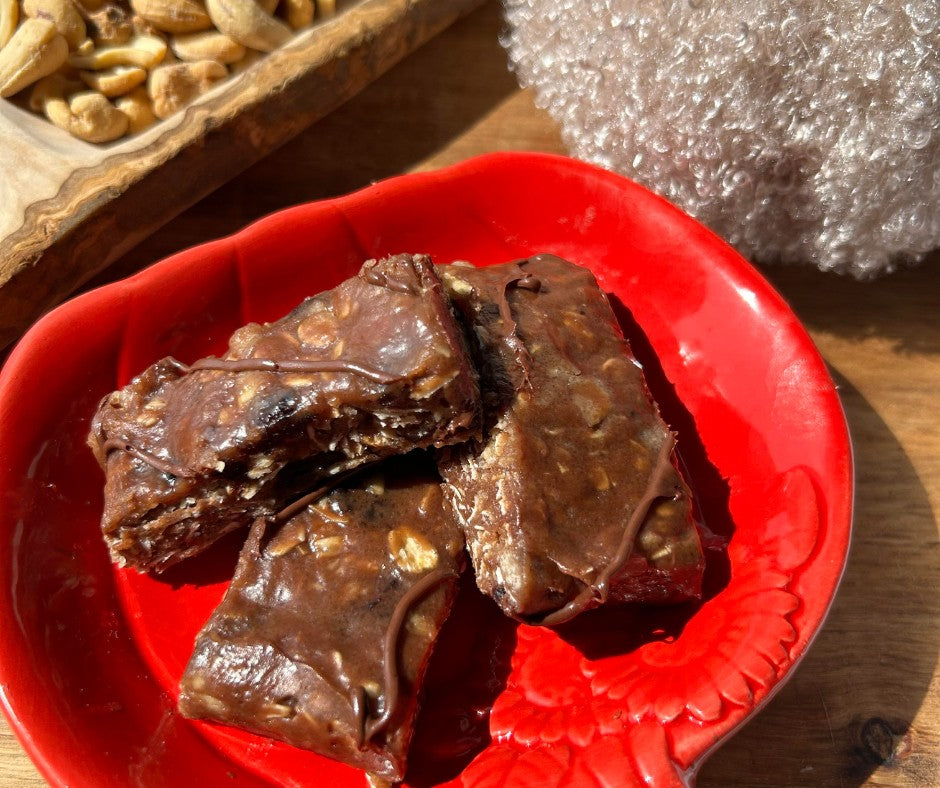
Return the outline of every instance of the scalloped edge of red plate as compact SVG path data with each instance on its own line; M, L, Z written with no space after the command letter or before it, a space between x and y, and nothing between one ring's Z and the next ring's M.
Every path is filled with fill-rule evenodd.
M830 376L812 341L784 301L758 273L724 242L664 200L622 177L569 158L533 153L489 154L437 171L395 177L344 197L290 208L260 220L237 234L175 255L125 280L68 301L38 322L16 346L0 375L0 445L4 446L5 481L0 482L0 703L20 741L50 783L83 784L92 779L86 737L110 731L108 714L126 714L136 724L154 727L161 748L180 747L181 757L228 761L189 727L203 724L180 720L165 688L148 686L155 681L149 647L121 637L120 606L112 583L97 584L110 569L97 533L81 535L55 563L41 554L56 546L42 526L24 527L48 510L69 506L86 519L101 505L86 489L94 474L81 463L67 478L54 476L56 453L73 447L96 399L163 354L187 358L221 350L229 332L247 320L273 319L306 295L304 277L322 288L347 276L364 259L398 251L431 251L439 262L465 258L481 265L547 251L590 266L606 291L616 294L639 323L676 394L693 418L708 458L728 481L730 513L737 529L728 546L729 583L698 609L675 639L644 642L631 652L590 659L553 631L520 626L511 671L488 722L492 740L452 783L474 785L684 784L728 735L761 709L788 679L820 629L844 569L850 537L854 480L846 420ZM115 661L115 675L101 677L111 689L146 682L147 703L109 701L104 689L83 687L89 731L74 731L67 710L57 706L56 677L42 674L42 648L52 648L58 636L53 627L68 622L100 628L79 634ZM158 784L166 754L128 749L128 782ZM26 572L49 572L51 599L17 596ZM568 667L563 688L545 679L535 668L546 660ZM89 605L114 617L109 631L74 596L84 593ZM95 569L77 580L70 562L78 554ZM317 270L302 265L305 248L323 263ZM38 490L42 478L58 478L62 488ZM72 444L48 438L71 429ZM750 342L741 338L742 325L758 333ZM419 248L433 226L432 248ZM679 689L657 693L655 681ZM120 740L111 759L124 757ZM55 375L48 375L47 359L54 359Z

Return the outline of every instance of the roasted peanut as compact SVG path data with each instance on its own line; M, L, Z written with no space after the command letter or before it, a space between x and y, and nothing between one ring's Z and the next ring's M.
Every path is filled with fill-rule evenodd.
M124 44L95 50L88 56L73 55L68 59L69 65L77 69L92 70L104 70L120 65L135 66L150 70L163 60L167 52L167 45L160 37L148 35L136 35Z
M290 28L281 21L265 11L255 0L207 0L206 5L208 13L216 27L224 33L245 46L261 51L268 52L285 43L292 35Z
M214 84L228 75L227 69L221 63L206 60L189 63L180 63L162 66L152 71L148 82L148 91L152 101L155 115L160 118L168 117L210 89Z
M85 22L75 5L69 0L22 0L22 10L27 17L48 19L54 23L59 33L64 36L71 50L75 50L86 39L86 27Z
M19 6L16 0L0 0L0 49L2 49L10 39L16 29L19 17Z
M230 64L243 59L247 51L244 46L221 32L213 30L174 36L170 43L171 50L183 61L211 60L224 64Z
M140 132L154 123L157 119L154 113L149 95L145 87L141 86L115 101L115 107L129 118L128 133L133 134Z
M0 52L0 97L10 97L25 87L52 73L62 66L68 56L68 45L65 38L58 32L54 23L45 19L26 19L20 26Z
M8 97L58 72L58 78L34 92L32 104L56 125L88 141L110 141L128 131L135 133L180 109L224 77L244 71L266 53L287 42L296 30L309 26L316 17L329 17L335 12L336 0L0 0L0 97ZM323 338L311 323L305 343L317 345ZM73 79L77 74L84 86Z
M115 66L114 68L103 71L81 71L79 75L84 82L91 88L100 92L107 97L111 98L121 96L128 93L145 82L147 78L147 72L142 68L134 66Z
M212 26L212 22L203 3L198 0L130 0L130 5L137 14L159 30L174 34L191 33L208 29Z
M315 12L313 0L284 0L283 4L285 11L284 11L288 24L292 29L297 30L309 26L313 21Z
M83 90L85 86L82 82L76 79L71 79L61 73L57 73L48 76L36 82L31 91L28 104L31 110L45 114L48 103L57 99L62 99L66 96ZM109 404L115 408L125 407L126 403L120 393L116 391L117 397L113 393L109 398Z
M112 141L124 135L128 127L128 118L116 109L105 96L96 91L81 91L66 97L75 83L56 73L44 79L34 88L30 101L31 107L40 107L52 123L75 136L86 141L99 143Z
M66 129L72 135L89 142L102 143L112 141L119 138L125 134L129 125L127 117L120 112L100 93L93 91L87 91L74 94L69 98L68 105L72 116Z
M84 15L91 28L90 35L97 47L121 45L127 43L135 33L132 17L128 10L122 6L114 3L106 3L91 11L86 11Z

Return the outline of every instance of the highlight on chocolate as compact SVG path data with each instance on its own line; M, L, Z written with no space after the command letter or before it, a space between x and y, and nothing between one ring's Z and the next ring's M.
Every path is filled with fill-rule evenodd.
M705 562L689 489L677 468L676 437L662 418L604 293L589 270L548 254L479 269L465 263L435 266L426 255L403 254L366 262L357 276L306 300L278 321L243 326L232 335L226 354L185 364L171 357L160 360L102 401L92 421L89 444L106 475L102 533L115 564L154 573L200 553L229 531L243 529L246 537L229 590L200 633L180 684L179 709L185 716L235 726L340 760L387 782L403 779L427 666L466 571L506 615L530 624L555 627L598 605L675 603L699 598Z

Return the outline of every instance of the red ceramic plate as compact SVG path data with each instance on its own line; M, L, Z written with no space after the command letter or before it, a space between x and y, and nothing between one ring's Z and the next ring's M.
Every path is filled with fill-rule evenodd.
M0 698L17 734L44 774L55 785L364 785L361 773L278 743L177 716L175 690L195 634L221 596L234 565L239 540L233 536L202 557L155 579L113 569L98 533L102 476L83 440L97 400L166 353L187 361L222 350L231 331L245 322L274 319L304 298L351 275L365 258L403 251L428 252L441 262L464 258L482 266L544 251L589 265L613 299L666 417L676 431L707 536L706 601L672 609L615 609L590 612L556 632L513 624L467 585L434 657L407 783L476 786L662 786L687 784L707 753L765 703L799 661L822 622L842 572L850 534L851 466L846 424L829 375L806 333L781 298L728 246L670 205L620 177L571 160L536 154L485 156L442 171L393 179L350 196L282 211L234 236L181 253L129 279L77 298L41 320L11 354L0 379L0 495Z

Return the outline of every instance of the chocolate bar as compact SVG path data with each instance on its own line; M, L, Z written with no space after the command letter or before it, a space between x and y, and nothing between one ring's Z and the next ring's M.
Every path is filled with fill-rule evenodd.
M623 337L609 303L590 271L555 257L542 255L509 264L479 269L457 264L438 268L446 287L476 340L485 409L484 439L440 452L439 466L448 496L461 518L479 587L495 599L506 614L530 623L555 625L609 599L624 601L672 601L699 596L704 561L698 534L690 515L690 495L674 464L674 437L650 399L641 370Z
M344 473L385 456L465 440L478 428L480 402L476 374L468 359L464 341L431 263L426 256L401 255L366 263L358 275L332 290L306 300L286 317L267 325L250 324L233 333L227 354L185 365L169 358L158 362L122 389L105 398L93 420L89 442L106 474L103 531L114 562L144 570L160 570L202 549L228 531L274 513L286 502L321 485L329 487Z
M439 629L450 610L464 558L461 530L445 501L432 461L420 454L384 461L370 477L333 491L272 527L261 520L253 525L229 590L196 641L195 651L182 678L179 706L184 716L214 720L285 741L366 770L386 780L401 780L418 704L418 690Z

